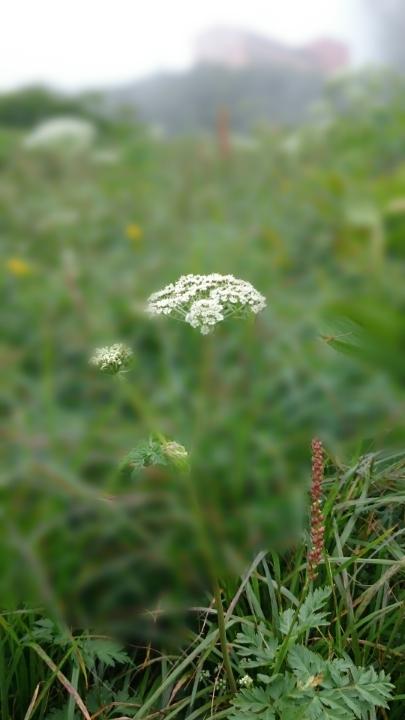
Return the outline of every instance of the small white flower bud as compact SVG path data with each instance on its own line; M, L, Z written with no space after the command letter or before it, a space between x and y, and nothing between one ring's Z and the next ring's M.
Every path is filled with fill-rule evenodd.
M114 375L127 368L132 358L133 354L131 350L127 346L122 343L115 343L117 344L96 349L93 356L89 360L90 365L98 369L102 372Z
M253 679L247 674L246 674L241 678L238 680L240 687L245 688L250 688L253 684Z

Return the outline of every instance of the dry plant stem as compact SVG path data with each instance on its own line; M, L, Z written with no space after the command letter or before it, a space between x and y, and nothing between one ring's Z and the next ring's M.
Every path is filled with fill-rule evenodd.
M217 619L220 641L222 651L224 666L228 681L229 686L233 694L237 692L237 688L231 665L228 648L227 641L224 615L220 589L218 581L215 577L213 580L213 587L215 602L217 613Z

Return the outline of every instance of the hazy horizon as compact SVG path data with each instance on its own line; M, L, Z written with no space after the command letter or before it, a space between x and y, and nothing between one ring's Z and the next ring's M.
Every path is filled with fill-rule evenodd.
M48 0L39 0L34 7L18 1L3 9L3 30L0 49L0 92L34 84L41 84L64 91L77 91L123 84L159 72L181 71L191 66L193 61L193 43L197 35L206 28L217 25L240 27L281 41L291 45L299 45L321 36L335 37L348 43L354 65L369 58L367 35L363 30L360 14L361 0L330 0L327 7L323 0L314 0L301 6L292 0L286 0L281 7L274 0L252 0L248 5L238 8L228 0L207 0L202 7L192 8L181 0L174 0L169 7L158 1L141 6L128 0L119 0L112 6L101 6L90 0L84 6L77 0L55 4Z

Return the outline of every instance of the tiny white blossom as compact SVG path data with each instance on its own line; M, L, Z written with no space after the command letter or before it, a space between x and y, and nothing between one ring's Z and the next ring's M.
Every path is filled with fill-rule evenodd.
M253 679L247 674L246 674L241 678L238 680L240 687L246 688L250 688L253 684Z
M151 314L157 315L164 314L185 321L193 327L199 329L202 334L209 334L216 324L231 316L238 317L244 317L251 312L256 314L266 307L266 299L249 282L235 278L233 275L221 275L217 273L206 275L183 275L175 284L171 283L161 290L151 295L148 302L148 309Z
M194 301L185 317L185 321L195 328L200 328L201 334L207 334L215 324L223 320L224 316L222 310L222 305L217 300L209 299L202 299Z
M133 354L131 350L127 346L122 343L115 343L117 344L96 349L93 356L90 358L89 363L94 367L105 373L115 374L125 369L129 364Z
M225 678L226 677L218 677L215 682L215 686L218 692L222 693L226 692L227 686L227 682Z

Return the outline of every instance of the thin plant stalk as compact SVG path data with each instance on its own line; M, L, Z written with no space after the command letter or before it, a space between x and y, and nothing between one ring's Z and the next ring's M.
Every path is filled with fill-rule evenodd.
M220 586L216 577L213 577L213 589L217 614L217 621L220 641L223 658L224 667L227 677L229 686L233 694L237 692L237 688L230 660L226 634L225 618L222 603Z
M230 660L226 632L226 626L220 587L211 548L208 537L204 517L196 490L191 480L189 472L186 472L184 477L194 518L196 522L197 530L201 545L202 555L206 565L211 581L217 614L217 620L218 630L223 659L224 667L230 689L232 693L237 693L237 688Z

